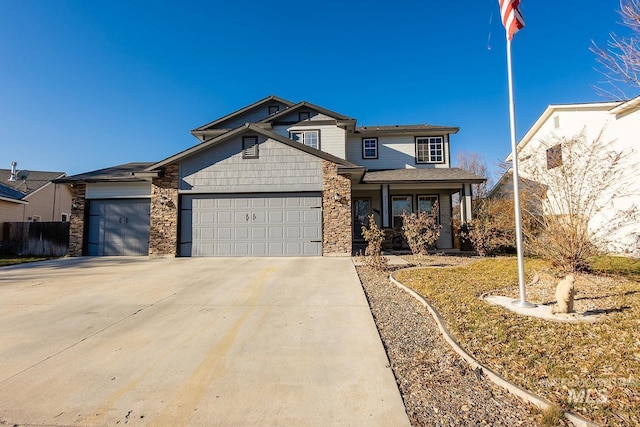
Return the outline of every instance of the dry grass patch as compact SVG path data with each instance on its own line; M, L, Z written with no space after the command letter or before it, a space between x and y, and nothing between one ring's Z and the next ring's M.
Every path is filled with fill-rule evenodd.
M53 258L47 257L0 257L0 267L14 265L18 264L34 262L47 260Z
M564 408L606 425L640 425L640 282L619 277L601 277L590 275L577 275L576 311L601 310L600 319L595 323L560 323L518 315L502 307L489 305L478 297L492 291L517 297L517 267L515 258L496 258L482 260L453 268L429 268L399 271L396 276L401 282L414 289L435 305L460 343L482 363L519 385L540 395ZM539 260L526 260L527 277L532 277L534 271L542 278L536 286L527 289L528 300L540 303L551 303L560 274L552 270L549 263Z

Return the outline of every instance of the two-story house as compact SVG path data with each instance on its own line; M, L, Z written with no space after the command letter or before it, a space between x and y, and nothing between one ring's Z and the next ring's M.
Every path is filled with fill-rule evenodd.
M483 178L450 166L450 136L458 131L457 127L425 125L358 127L355 119L307 102L294 103L275 96L270 96L190 131L200 142L186 150L155 163L132 163L68 177L61 181L72 185L74 208L72 212L70 252L74 255L114 255L125 254L191 256L282 256L351 255L354 242L362 240L361 227L372 212L379 225L390 232L399 227L401 212L429 211L437 200L442 233L437 245L441 249L454 248L451 220L453 194L460 193L462 221L471 216L470 185L482 182Z

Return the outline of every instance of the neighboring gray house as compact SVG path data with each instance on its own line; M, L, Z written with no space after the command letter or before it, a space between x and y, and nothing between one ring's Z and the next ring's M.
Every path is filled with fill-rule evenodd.
M471 214L470 185L482 182L483 178L450 166L450 136L459 130L455 127L424 125L358 127L354 119L307 102L294 103L275 96L270 96L191 131L200 142L187 150L155 163L131 163L68 177L60 181L71 185L74 196L71 227L70 254L75 255L119 255L124 254L186 256L291 256L350 255L354 242L362 241L361 228L369 214L374 213L377 222L391 235L394 228L398 229L401 212L429 211L435 200L439 202L442 233L437 245L442 249L454 248L451 221L451 195L459 193L461 197L461 220L468 220Z

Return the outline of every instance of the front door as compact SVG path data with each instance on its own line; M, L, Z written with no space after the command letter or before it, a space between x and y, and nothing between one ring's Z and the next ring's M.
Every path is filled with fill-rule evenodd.
M354 228L353 232L354 240L359 241L363 241L364 239L362 231L362 226L368 227L369 223L368 218L371 212L371 199L353 199L353 210L354 218L353 222Z

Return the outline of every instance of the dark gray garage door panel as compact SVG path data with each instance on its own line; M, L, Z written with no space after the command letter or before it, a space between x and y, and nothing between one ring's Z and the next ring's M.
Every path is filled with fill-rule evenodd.
M281 193L258 195L214 195L183 196L181 214L181 256L298 256L322 254L322 226L321 195L317 193L288 194Z
M150 222L150 199L112 199L110 200L90 200L87 246L87 255L98 256L125 255L148 255Z

